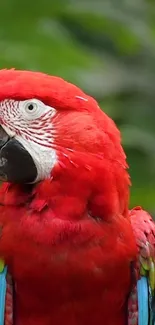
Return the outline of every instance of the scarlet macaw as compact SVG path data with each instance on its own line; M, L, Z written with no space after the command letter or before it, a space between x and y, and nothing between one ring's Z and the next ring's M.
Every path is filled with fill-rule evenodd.
M126 157L121 145L120 133L114 123L99 107L96 101L78 88L60 78L36 72L12 70L0 70L0 179L4 181L0 189L0 255L7 268L1 264L0 318L3 325L4 298L5 300L5 325L123 325L147 325L153 323L153 304L155 284L154 260L155 246L155 225L148 213L139 208L128 211L129 191L130 180L127 170ZM12 285L9 273L14 281Z

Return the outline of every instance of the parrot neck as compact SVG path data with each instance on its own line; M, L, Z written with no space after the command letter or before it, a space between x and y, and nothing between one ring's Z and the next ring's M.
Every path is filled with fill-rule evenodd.
M123 215L124 217L128 217L128 198L129 194L128 185L128 175L126 174L123 180L126 184L122 182L122 190L120 185L119 188L119 193L116 184L113 185L110 181L105 180L104 182L100 182L100 180L92 176L93 172L91 172L91 177L88 169L85 174L79 169L79 177L77 177L77 170L75 170L75 175L72 173L64 172L60 173L60 171L50 178L35 184L20 185L18 184L4 183L0 189L0 204L6 206L22 206L38 213L47 208L50 212L51 217L57 217L63 220L64 219L76 221L80 221L83 216L88 214L95 219L110 220L119 215Z
M21 185L6 183L3 184L0 189L0 204L4 206L20 207L24 207L29 208L36 213L40 213L47 208L50 212L51 217L60 217L66 219L75 220L82 216L86 212L87 208L86 206L87 202L87 196L84 191L78 192L73 193L70 188L63 186L65 187L61 189L58 182L52 182L52 178L33 185Z

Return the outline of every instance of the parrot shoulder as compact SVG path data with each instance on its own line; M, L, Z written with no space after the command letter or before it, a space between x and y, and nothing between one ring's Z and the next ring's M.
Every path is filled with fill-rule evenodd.
M128 319L129 319L128 325L132 324L137 325L153 325L155 321L155 224L152 218L149 213L145 211L140 207L137 207L129 211L132 226L136 241L138 252L138 257L136 263L134 267L135 281L129 298L128 307L129 315Z

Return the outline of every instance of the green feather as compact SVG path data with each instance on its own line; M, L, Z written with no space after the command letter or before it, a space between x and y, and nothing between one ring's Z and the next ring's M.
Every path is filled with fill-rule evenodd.
M4 262L1 258L0 260L0 273L2 273L4 269Z

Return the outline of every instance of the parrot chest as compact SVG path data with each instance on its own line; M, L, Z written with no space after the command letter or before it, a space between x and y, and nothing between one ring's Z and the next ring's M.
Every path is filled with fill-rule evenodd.
M15 222L8 216L7 222L3 218L1 213L2 234L0 242L0 256L4 257L5 261L14 280L15 288L14 304L15 304L15 325L61 325L65 322L66 325L92 325L96 324L101 325L104 323L107 325L125 325L126 313L126 302L130 287L130 262L135 253L132 239L132 235L124 232L122 241L118 237L118 230L122 233L122 229L105 229L94 224L85 223L75 235L68 233L68 239L57 242L50 240L47 234L51 225L51 238L54 225L49 224L44 237L38 236L38 228L33 227L27 220L18 223L18 214ZM114 312L110 313L109 306L112 306ZM127 245L130 239L131 245Z
M121 264L116 258L113 265L112 262L106 265L100 257L100 247L95 249L95 257L89 256L88 250L82 250L78 252L73 252L69 250L64 251L60 249L52 254L47 254L44 258L40 259L36 257L28 256L17 258L12 264L10 263L12 273L15 280L15 297L16 313L17 317L15 325L61 325L65 319L65 324L74 325L84 325L88 324L93 325L96 323L100 325L106 320L106 325L119 324L125 325L126 309L125 305L130 286L130 275L128 262L126 258ZM113 314L109 313L109 306L113 307ZM106 274L110 274L107 279ZM96 261L97 252L98 256Z
M25 275L25 279L16 271L14 278L17 277L15 283L15 289L16 321L15 325L40 325L61 325L65 319L65 324L74 325L84 325L88 324L93 325L96 323L100 325L106 320L106 325L118 324L119 325L125 325L125 304L129 287L129 273L127 267L123 269L126 273L126 279L115 278L115 283L112 278L110 283L105 283L103 275L104 271L98 267L89 268L85 265L79 269L78 266L73 268L72 264L68 260L68 265L65 264L57 265L49 270L47 268L41 269L38 263L38 267L40 274L29 268L30 273ZM109 314L109 305L113 306L113 314Z

